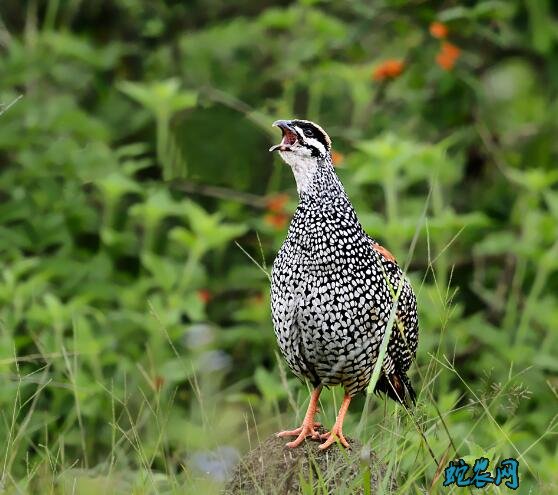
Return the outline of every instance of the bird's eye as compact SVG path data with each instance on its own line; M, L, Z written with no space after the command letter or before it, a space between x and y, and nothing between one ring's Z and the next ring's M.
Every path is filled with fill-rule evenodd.
M310 129L304 129L304 135L307 137L313 137L314 134L312 130Z

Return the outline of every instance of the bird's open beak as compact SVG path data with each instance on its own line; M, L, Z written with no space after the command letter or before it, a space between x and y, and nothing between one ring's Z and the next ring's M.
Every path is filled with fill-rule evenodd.
M279 127L282 132L282 140L279 144L272 146L269 150L270 152L277 151L291 151L291 146L295 144L298 138L296 133L291 125L290 121L282 120L278 120L273 123L273 126Z

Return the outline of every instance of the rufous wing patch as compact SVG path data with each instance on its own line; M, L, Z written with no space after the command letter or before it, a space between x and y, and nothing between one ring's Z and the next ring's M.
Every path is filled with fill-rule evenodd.
M379 244L374 242L373 247L373 248L386 259L391 262L396 263L396 259L395 259L394 255L385 248Z

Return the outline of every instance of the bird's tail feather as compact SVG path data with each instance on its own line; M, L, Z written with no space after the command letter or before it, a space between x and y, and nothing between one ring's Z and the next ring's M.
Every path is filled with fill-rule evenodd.
M406 374L394 372L388 375L382 373L376 385L375 392L380 393L384 393L393 400L407 406L415 405L416 401L416 394Z

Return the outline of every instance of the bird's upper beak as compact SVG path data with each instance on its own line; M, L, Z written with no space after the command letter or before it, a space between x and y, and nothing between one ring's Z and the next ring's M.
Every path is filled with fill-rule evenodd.
M292 126L290 121L284 120L278 120L273 123L273 126L279 127L282 132L282 140L279 144L272 146L269 150L270 152L277 151L291 151L291 146L295 144L298 139L296 132Z

